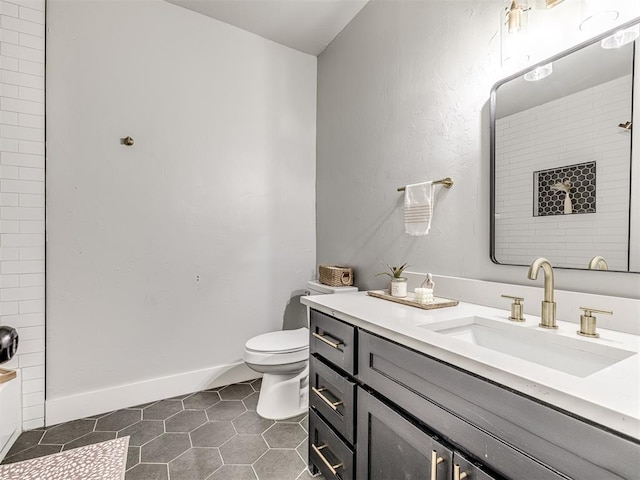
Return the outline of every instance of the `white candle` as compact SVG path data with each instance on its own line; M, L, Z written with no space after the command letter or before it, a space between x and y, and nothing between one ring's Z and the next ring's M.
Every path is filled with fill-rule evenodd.
M429 298L428 291L428 289L424 288L415 288L414 290L415 298L416 302L421 303L427 303Z
M434 289L424 288L423 287L424 293L424 303L431 303L434 301L433 290Z

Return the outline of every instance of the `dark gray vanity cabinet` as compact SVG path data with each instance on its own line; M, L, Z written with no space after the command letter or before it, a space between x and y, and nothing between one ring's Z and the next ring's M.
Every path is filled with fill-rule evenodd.
M326 479L354 480L358 478L355 473L355 438L356 382L353 375L356 371L356 350L357 333L356 328L315 310L310 311L310 366L309 389L309 465L313 474L321 472Z
M617 434L432 357L318 312L311 311L311 331L332 338L332 350L341 350L329 358L311 343L310 380L310 466L313 472L322 472L326 479L388 480L411 479L440 480L561 480L640 480L640 442Z
M426 355L367 332L359 330L359 380L435 432L455 449L479 460L493 472L509 479L538 480L578 479L583 480L630 480L639 478L640 456L640 443L586 422L567 413Z

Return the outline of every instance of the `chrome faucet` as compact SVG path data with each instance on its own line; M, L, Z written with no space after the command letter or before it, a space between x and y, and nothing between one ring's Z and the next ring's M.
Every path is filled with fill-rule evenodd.
M590 261L588 267L589 269L594 270L608 270L608 265L605 259L601 256L594 256Z
M550 262L546 259L541 257L533 261L528 272L528 278L536 281L539 269L542 269L544 274L544 298L542 302L541 313L541 321L539 326L545 328L553 329L557 328L556 319L556 304L554 301L554 283L553 268Z

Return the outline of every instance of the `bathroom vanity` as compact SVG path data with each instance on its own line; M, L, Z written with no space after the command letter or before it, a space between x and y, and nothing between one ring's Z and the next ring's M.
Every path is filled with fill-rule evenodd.
M20 370L9 370L0 367L0 460L2 460L21 433L22 413L22 405L21 400L22 396L21 379L21 374Z
M426 311L387 302L362 294L302 298L311 311L310 366L309 454L310 469L328 479L450 479L582 479L637 479L640 471L640 428L638 335L604 330L599 340L575 340L575 324L560 323L558 331L541 332L534 317L518 325L508 320L508 311L462 302L456 307ZM470 342L470 336L485 343L481 346Z

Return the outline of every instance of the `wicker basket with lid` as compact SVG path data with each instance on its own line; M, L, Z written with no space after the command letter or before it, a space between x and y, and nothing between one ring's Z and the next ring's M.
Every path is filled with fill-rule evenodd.
M353 286L353 270L351 267L341 266L333 266L319 265L319 279L320 283L331 286Z

